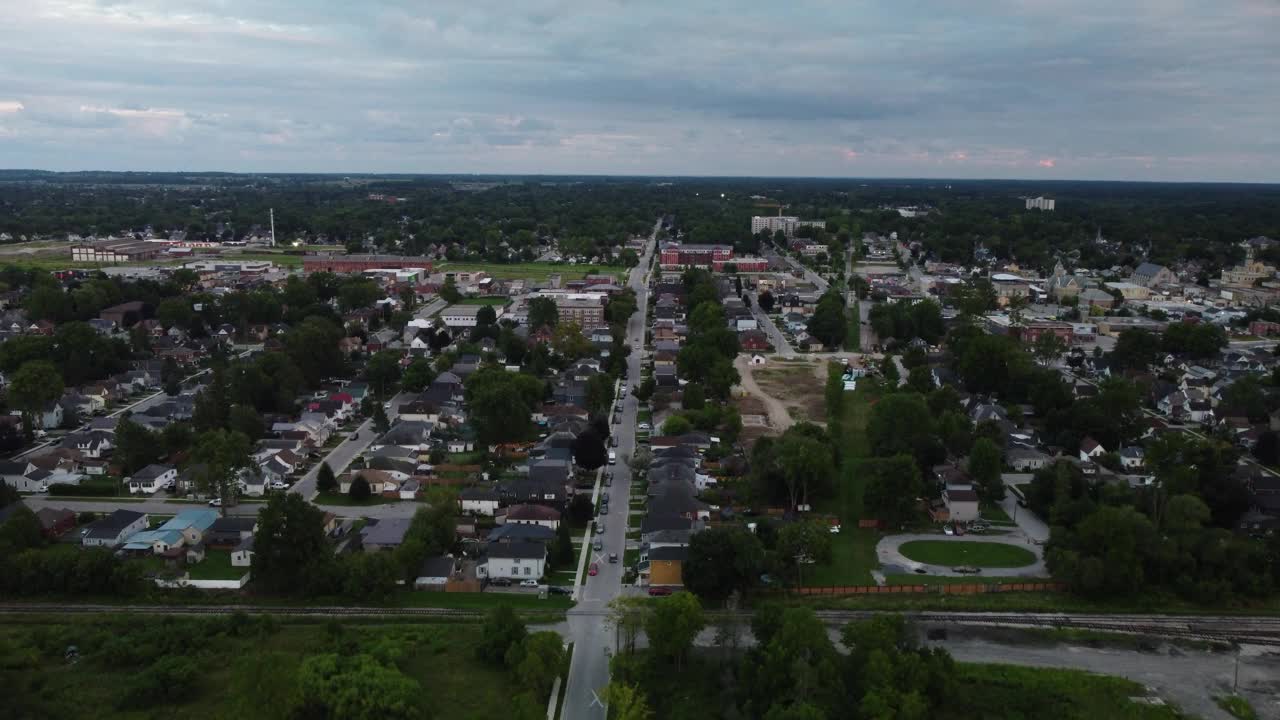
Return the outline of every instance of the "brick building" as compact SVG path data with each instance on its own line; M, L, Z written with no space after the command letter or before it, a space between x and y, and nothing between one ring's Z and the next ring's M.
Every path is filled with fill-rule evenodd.
M361 254L363 255L323 255L305 256L303 265L304 271L308 273L324 271L342 274L349 273L361 273L369 270L388 269L422 269L429 273L432 268L432 261L422 257Z
M677 269L696 268L711 269L716 261L722 262L732 259L733 251L732 246L715 244L690 244L668 243L662 247L660 255L660 265L664 270Z

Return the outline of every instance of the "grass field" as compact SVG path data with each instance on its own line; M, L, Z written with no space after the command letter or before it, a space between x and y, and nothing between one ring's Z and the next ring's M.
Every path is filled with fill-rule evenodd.
M188 568L189 577L194 580L238 580L248 572L248 568L242 567L236 567L231 564L231 551L206 551L206 556L203 561Z
M1007 544L972 541L926 541L907 542L900 546L899 551L906 557L917 562L936 565L969 565L981 567L1004 568L1022 567L1036 562L1036 556L1026 549Z
M5 620L0 626L0 684L6 688L4 716L19 718L93 718L112 720L176 717L285 719L298 716L298 669L307 658L328 654L370 654L395 667L415 687L413 695L424 705L411 715L483 720L508 714L513 690L508 672L480 663L474 652L481 638L480 624L347 625L335 623L296 624L242 619L156 619L133 617L47 623ZM143 702L129 696L160 666L179 658L190 660L198 671L183 681L169 681ZM81 659L74 664L63 661L66 646L77 645ZM448 708L447 716L424 712L427 707Z
M502 297L471 297L462 299L456 304L463 305L487 305L504 306L511 302L510 298Z
M861 334L860 313L859 304L855 301L854 307L846 310L850 314L846 336L843 346L845 351L860 351Z
M857 529L857 520L863 517L862 497L863 487L861 476L857 471L857 463L871 454L865 432L871 406L878 395L878 389L873 383L861 382L855 392L845 393L839 444L842 454L842 462L835 497L830 501L819 506L820 511L837 514L843 525L843 532L832 536L833 550L831 564L806 570L804 581L805 585L869 585L875 583L871 573L880 566L874 549L881 535L873 529Z
M563 280L573 280L580 279L590 274L610 274L617 275L625 272L626 268L598 265L576 265L541 263L524 263L508 264L486 263L464 263L444 262L433 267L436 272L469 272L484 271L493 277L501 279L531 279L537 281L545 281L553 275L560 275Z
M987 501L983 501L980 506L980 516L985 520L996 523L1007 523L1012 524L1013 520L1003 508L997 503Z

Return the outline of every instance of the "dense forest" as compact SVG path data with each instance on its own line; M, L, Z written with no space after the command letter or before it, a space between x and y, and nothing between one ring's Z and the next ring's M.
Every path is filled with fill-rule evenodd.
M856 239L864 232L898 233L901 240L921 241L927 256L950 262L971 263L979 247L994 257L1048 269L1058 257L1093 266L1133 263L1145 257L1161 263L1190 258L1213 268L1239 259L1241 241L1261 234L1280 238L1280 187L1263 185L1072 182L722 178L250 175L207 173L54 173L0 170L0 231L14 239L152 231L161 234L184 230L191 239L238 240L266 228L270 210L274 209L277 235L284 239L420 253L433 246L451 246L453 255L502 261L535 259L555 241L562 253L590 255L607 252L633 234L647 234L655 217L668 216L671 234L685 241L733 244L741 254L755 252L759 241L750 234L750 216L780 213L825 221ZM1055 197L1056 212L1024 211L1022 196ZM919 207L916 217L901 217L896 207Z

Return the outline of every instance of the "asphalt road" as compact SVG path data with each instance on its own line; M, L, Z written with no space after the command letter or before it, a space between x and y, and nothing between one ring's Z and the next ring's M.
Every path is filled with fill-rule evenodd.
M629 514L631 473L622 458L629 458L636 448L635 427L638 402L629 390L621 404L621 422L611 427L620 444L615 449L619 462L606 469L614 474L611 486L605 489L610 493L610 512L601 518L605 524L605 531L601 536L603 548L599 553L590 548L595 538L588 534L588 564L595 563L599 571L597 576L583 575L583 583L578 589L578 604L568 618L568 636L574 644L561 718L565 720L605 720L608 711L599 695L608 683L613 631L598 613L608 609L608 603L621 594L626 526ZM638 266L632 271L627 285L637 292L638 311L628 321L627 342L630 347L626 383L632 389L640 383L641 358L645 334L648 292L646 278L654 246L653 235ZM609 553L617 553L620 561L615 564L607 562ZM659 225L654 226L655 237Z
M334 448L323 460L336 475L342 473L350 465L351 461L367 448L376 437L372 419L368 419L359 425L353 435ZM317 493L316 481L321 463L317 462L303 477L290 488L289 492L302 494L305 499L312 500ZM386 410L388 419L394 422L398 416L398 407L413 397L413 393L401 393L391 398L390 407ZM372 514L371 517L382 517L401 516L397 512L388 514Z
M752 312L757 321L759 327L767 336L776 353L786 356L794 356L796 352L784 335L769 316L759 307L759 295L755 294L752 305Z

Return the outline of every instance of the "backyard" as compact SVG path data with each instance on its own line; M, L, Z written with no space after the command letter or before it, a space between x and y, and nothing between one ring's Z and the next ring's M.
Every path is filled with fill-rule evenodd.
M246 567L236 567L231 564L231 552L210 550L206 554L205 559L199 563L188 567L189 577L193 580L237 580L244 576L250 569Z
M901 545L899 549L902 555L913 561L934 565L968 565L980 567L1003 568L1021 567L1035 563L1037 559L1033 553L1023 548L1007 544L973 541L934 541L924 540L907 542Z

